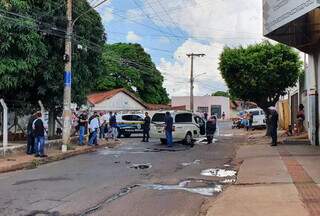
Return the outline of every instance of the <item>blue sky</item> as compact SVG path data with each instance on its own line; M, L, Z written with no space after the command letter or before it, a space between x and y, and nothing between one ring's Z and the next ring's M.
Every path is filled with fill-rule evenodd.
M227 88L222 78L218 69L218 58L224 46L234 46L250 44L261 41L262 37L262 17L261 19L262 7L260 1L252 0L112 0L96 9L101 14L108 37L108 43L126 42L139 43L143 46L146 52L150 54L157 67L163 75L165 79L164 85L171 96L185 95L189 95L189 85L190 61L186 56L187 53L194 52L206 53L205 57L196 59L194 65L195 75L202 75L197 77L195 84L195 95L206 95L218 90L226 90ZM103 0L90 0L91 4L95 5Z

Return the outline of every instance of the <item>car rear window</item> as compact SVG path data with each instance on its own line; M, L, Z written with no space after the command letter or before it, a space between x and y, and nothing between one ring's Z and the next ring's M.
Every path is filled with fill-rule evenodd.
M192 114L190 113L183 113L181 114L177 114L175 118L175 122L178 123L183 123L192 122Z
M251 112L253 116L261 115L260 114L260 112L258 111L253 111Z
M158 113L154 114L152 118L152 122L165 122L165 113Z
M123 118L121 119L128 121L132 120L132 116L130 115L125 115L121 117Z

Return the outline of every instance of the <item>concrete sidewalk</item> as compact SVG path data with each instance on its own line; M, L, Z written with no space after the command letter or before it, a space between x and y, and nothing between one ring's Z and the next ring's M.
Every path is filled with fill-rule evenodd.
M34 157L34 155L28 155L23 151L17 151L5 157L0 156L0 173L9 172L24 169L29 169L36 168L37 166L55 161L62 160L74 156L95 151L99 148L108 147L112 148L121 143L117 141L108 142L105 140L98 140L98 146L93 147L86 145L82 146L74 145L70 145L71 149L64 153L62 153L60 149L56 146L52 146L46 145L45 153L49 156L45 158Z
M208 216L215 216L217 215L230 216L316 216L320 215L320 190L319 186L320 182L320 147L305 145L287 145L281 144L276 147L268 146L271 140L261 137L256 137L244 144L240 145L237 153L236 160L242 162L238 175L237 183L226 189L223 194L210 204L207 213Z

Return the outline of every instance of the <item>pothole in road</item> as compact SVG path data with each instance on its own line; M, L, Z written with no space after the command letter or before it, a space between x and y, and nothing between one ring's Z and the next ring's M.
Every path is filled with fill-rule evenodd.
M148 189L159 190L159 191L166 190L180 190L189 192L206 196L213 196L221 192L222 192L223 186L222 184L217 184L213 182L209 182L204 180L186 180L181 182L177 185L172 185L154 184L150 184L140 185L143 187Z
M149 163L145 164L133 164L128 168L137 169L135 170L144 169L148 169L152 168L152 165Z
M222 177L220 178L231 177L236 176L237 172L233 170L222 169L216 168L212 168L214 169L207 169L202 171L201 174L203 176Z

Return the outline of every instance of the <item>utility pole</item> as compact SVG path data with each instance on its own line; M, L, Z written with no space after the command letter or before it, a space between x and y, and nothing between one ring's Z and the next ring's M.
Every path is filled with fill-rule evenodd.
M72 13L72 0L67 0L67 30L65 42L65 50L64 59L65 63L64 80L64 88L63 109L63 144L62 149L64 150L66 149L66 145L70 142L71 124L71 91L72 69L72 34L73 30Z
M197 54L191 53L186 55L190 58L191 58L191 67L190 84L190 109L193 113L194 109L194 97L193 93L194 87L194 76L193 65L194 57L203 57L206 55L204 54Z

